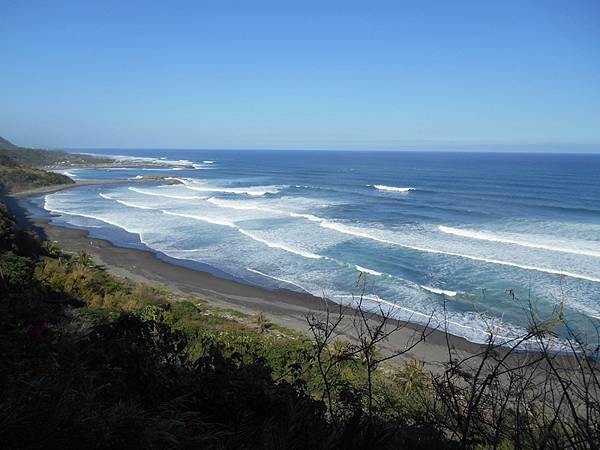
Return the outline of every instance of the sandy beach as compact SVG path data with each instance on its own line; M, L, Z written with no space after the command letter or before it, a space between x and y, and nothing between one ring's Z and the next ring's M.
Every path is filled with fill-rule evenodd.
M43 237L54 242L66 252L84 251L90 254L98 264L104 266L113 274L151 285L166 287L176 293L194 295L216 306L233 309L246 313L263 312L271 322L310 336L307 315L314 313L324 316L328 308L335 316L339 310L339 306L332 302L310 295L282 289L274 291L219 277L210 273L167 262L151 251L118 247L106 240L91 238L87 231L53 225L44 219L28 217L25 210L14 211ZM463 338L415 324L393 321L398 328L379 350L385 353L391 353L405 348L421 336L426 335L424 340L396 360L398 361L414 359L422 362L427 369L439 373L448 357L448 345L459 355L465 356L477 353L482 349L481 345L470 342ZM83 181L72 185L61 185L13 194L12 198L22 198L90 184L110 184L110 181ZM338 329L339 337L354 341L355 331L352 318L355 311L346 309L345 318ZM13 210L18 207L16 202L10 202Z

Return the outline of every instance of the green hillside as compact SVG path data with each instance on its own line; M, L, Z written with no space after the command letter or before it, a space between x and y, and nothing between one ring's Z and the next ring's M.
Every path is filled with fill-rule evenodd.
M46 171L40 168L47 165L67 164L63 161L94 161L98 158L81 155L71 155L65 152L30 149L17 146L5 139L0 137L0 192L14 192L41 187L62 184L71 184L75 182L65 175Z
M43 167L53 165L80 165L89 164L110 163L112 160L89 155L75 154L69 153L62 151L36 149L21 147L14 144L0 136L0 158L8 157L18 164L35 167Z

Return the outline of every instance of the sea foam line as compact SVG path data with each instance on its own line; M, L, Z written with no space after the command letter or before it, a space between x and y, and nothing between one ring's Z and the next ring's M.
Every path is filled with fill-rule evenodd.
M146 206L133 204L122 200L116 199L106 194L100 193L99 192L99 196L105 199L114 201L125 206L139 209L148 210L155 210L155 208L150 207Z
M600 257L600 252L589 250L547 245L539 243L530 242L507 238L487 232L481 231L466 230L445 226L439 226L438 228L441 232L462 237L493 242L505 243L515 245L526 247L573 254L587 256Z
M162 197L176 199L190 200L197 199L202 199L205 197L197 196L189 196L181 195L167 194L157 193L136 188L132 187L127 188L134 192L139 193L144 195Z
M407 312L411 315L416 315L421 316L425 318L430 318L432 314L427 314L416 311L387 300L385 300L374 294L359 296L361 295L337 295L334 297L341 298L351 298L359 301L362 299L378 303L385 304L393 308L402 310ZM463 326L466 328L470 328L472 327Z
M367 186L372 187L378 190L388 192L396 192L403 193L416 190L412 187L397 187L381 185L368 185Z
M594 282L600 282L600 278L590 276L576 273L514 263L506 261L480 257L459 253L433 249L406 244L391 240L378 237L355 227L350 227L340 223L334 222L309 214L305 214L275 210L269 210L272 212L277 212L290 215L292 217L303 218L310 221L318 223L321 227L333 230L341 233L372 240L391 245L395 245L417 251L435 254L458 257L475 261L518 268L524 270L528 270L564 276ZM220 204L221 207L236 209L236 207Z
M253 210L281 214L282 212L274 209L251 205L245 205L233 204L225 200L221 200L213 197L209 197L206 201L214 205L222 208L226 208L238 210Z
M382 274L383 273L374 270L363 267L359 265L355 265L356 270L357 270L360 272L370 274L376 276L381 276Z
M301 256L312 259L326 259L326 257L291 247L289 245L282 243L271 242L265 239L259 237L254 234L236 226L233 222L224 221L197 215L177 213L165 210L161 210L164 214L192 219L202 221L213 224L233 228L243 235L249 238L265 245L271 248L276 248Z
M62 171L55 171L55 173L57 173L73 178L78 178L78 175L74 174L72 171L64 170Z
M325 220L319 217L315 216L311 214L291 212L272 208L258 206L252 205L247 205L233 204L233 202L212 197L206 200L206 201L216 206L223 208L227 208L237 210L253 210L271 213L273 214L286 215L296 218L302 218L314 222L321 222Z
M445 290L424 285L419 285L421 288L432 293L440 295L445 295L449 297L453 297L457 295L457 292L448 290Z
M113 222L108 219L96 216L90 214L80 213L71 212L55 208L50 207L48 203L48 196L46 196L44 203L44 209L53 213L60 214L82 217L106 223L115 227L120 228L130 233L135 234L139 236L141 242L144 243L141 232L128 228L124 225Z
M239 188L219 188L203 187L193 186L188 183L185 183L185 187L188 189L200 192L226 193L237 194L244 194L252 196L262 196L269 193L273 194L279 192L279 188L272 186L257 187Z
M237 228L233 222L221 220L210 218L203 216L188 214L178 213L166 210L161 210L161 212L167 215L175 216L180 217L201 221L212 224L224 226L232 228Z
M439 329L449 325L453 325L466 330L471 330L489 336L489 331L485 329L480 329L451 320L446 317L442 319L436 318L433 311L428 314L422 313L400 305L384 299L374 294L369 295L364 295L362 298L366 300L390 306L392 308L402 310L409 313L409 318L407 319L402 318L403 321L411 321L413 315L421 316L427 319L427 321L421 323L428 323L433 319L437 325L433 325L433 328ZM495 338L510 340L510 336L501 335L494 331L493 333ZM360 299L360 296L348 295L338 295L339 298L347 298Z
M436 254L459 257L466 259L500 265L518 268L526 270L534 271L564 276L600 283L600 278L590 276L576 273L563 271L547 268L543 268L493 259L473 256L459 253L433 249L405 244L399 242L381 238L354 227L349 227L338 223L327 221L321 221L320 226L338 231L339 232L376 241L387 244L394 245L422 252Z
M258 270L247 267L246 269L251 272L258 274L267 278L269 278L289 284L297 287L301 289L305 292L310 294L310 291L301 285L286 279L278 277L271 275L269 275Z
M308 258L313 259L325 259L326 257L320 255L305 251L293 248L287 245L288 244L270 242L270 241L261 238L243 229L239 228L238 227L238 231L242 234L256 241L264 244L268 246L268 247L281 249L286 251L292 253Z

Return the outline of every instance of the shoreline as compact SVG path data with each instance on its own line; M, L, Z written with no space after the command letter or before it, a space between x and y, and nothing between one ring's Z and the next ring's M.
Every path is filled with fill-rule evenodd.
M325 314L328 308L334 316L340 308L339 304L326 299L285 289L273 290L220 277L207 272L168 262L161 259L155 251L116 246L107 240L90 237L87 230L66 227L50 224L48 220L40 218L29 218L33 226L43 231L47 239L56 243L65 252L73 253L84 251L92 256L97 264L105 267L112 274L149 285L166 287L173 292L196 296L214 306L232 309L249 314L261 311L274 323L309 336L310 330L305 317L310 313ZM428 369L436 372L442 369L448 358L448 343L453 351L465 356L479 354L485 345L470 342L464 338L410 322L393 320L390 324L398 324L399 328L381 347L381 351L389 353L407 346L424 332L427 337L413 349L398 358L398 360L418 359ZM345 306L345 318L336 336L352 341L354 310Z
M87 230L54 225L48 219L31 217L29 211L20 208L18 216L50 241L54 241L63 251L73 253L84 251L90 254L98 265L105 266L110 273L154 286L163 286L176 293L196 296L215 306L232 309L249 314L259 311L265 313L271 322L311 337L306 316L313 313L324 315L328 308L335 315L341 306L329 300L285 289L272 290L240 281L220 277L209 272L166 261L153 250L117 246L107 240L90 237ZM407 353L397 358L397 362L415 359L423 363L424 367L435 372L442 370L448 358L448 344L454 353L463 356L475 355L481 352L485 346L461 337L415 323L395 320L389 322L400 327L381 347L381 352L390 353L408 346L424 333L426 338ZM148 179L144 180L92 180L78 181L74 184L51 186L10 194L13 210L17 200L33 196L46 194L81 186L138 182L155 182L160 180ZM355 310L345 306L345 317L336 335L353 342L353 318Z

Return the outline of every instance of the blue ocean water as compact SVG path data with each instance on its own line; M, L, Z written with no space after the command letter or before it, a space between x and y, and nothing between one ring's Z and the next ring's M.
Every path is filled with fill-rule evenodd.
M128 179L153 174L173 176L183 181L184 185L144 184L81 187L48 195L38 201L53 215L55 221L89 229L93 235L107 238L119 245L142 245L182 262L198 262L245 281L271 288L284 288L326 296L339 302L348 302L364 288L370 306L391 309L398 318L425 323L433 313L439 324L445 316L449 332L482 342L491 326L501 336L514 336L528 327L527 304L531 301L541 317L546 317L562 303L569 326L581 334L592 333L594 320L600 319L600 155L481 153L276 151L241 151L121 150L101 153L193 162L195 169L118 168L108 169L71 169L67 172L77 179Z

